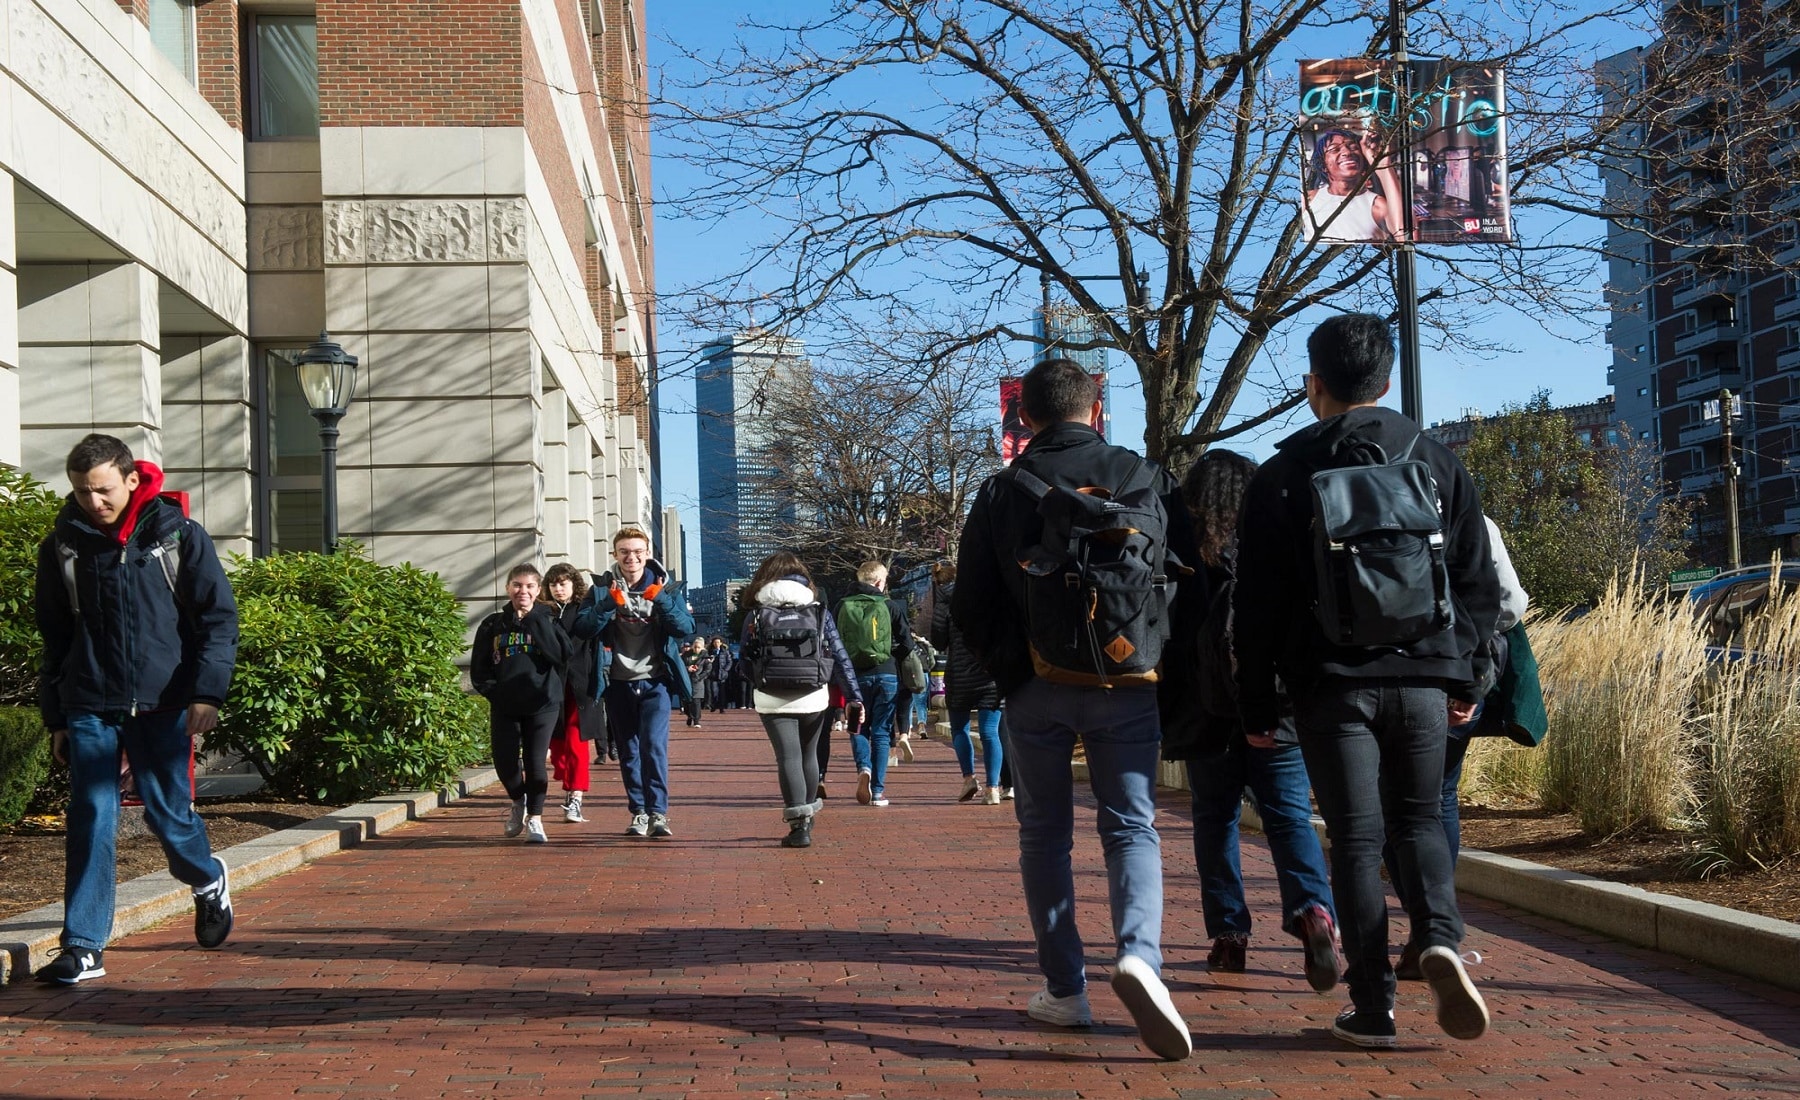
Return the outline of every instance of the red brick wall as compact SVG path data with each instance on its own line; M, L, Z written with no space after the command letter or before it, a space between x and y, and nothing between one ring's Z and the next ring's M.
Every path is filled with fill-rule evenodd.
M208 102L229 123L242 131L243 82L241 21L236 0L208 0L196 7L197 62L199 89Z
M149 21L149 0L115 0L120 7L139 21L147 26Z
M521 17L518 0L318 0L321 126L516 126L523 123Z
M562 128L558 120L554 98L558 94L549 87L533 42L525 42L524 47L525 76L524 87L524 126L529 144L551 193L561 227L573 256L579 263L586 249L586 218L579 175L568 153Z

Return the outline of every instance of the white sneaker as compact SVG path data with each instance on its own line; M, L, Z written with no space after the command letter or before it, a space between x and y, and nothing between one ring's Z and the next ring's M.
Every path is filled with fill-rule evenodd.
M582 793L578 791L571 791L563 806L564 821L571 823L581 823L587 821L582 813Z
M966 802L973 800L981 791L981 783L974 775L965 776L962 792L959 797L959 801Z
M1419 959L1420 970L1436 1001L1436 1017L1441 1028L1452 1038L1470 1040L1480 1037L1489 1025L1489 1014L1484 1002L1465 971L1463 962L1456 951L1443 946L1425 948Z
M531 815L525 823L525 839L527 843L546 843L548 838L543 825L541 815Z
M650 817L648 813L638 813L633 816L626 830L626 835L637 837L648 837L650 827Z
M1028 1004L1027 1012L1030 1017L1041 1022L1063 1027L1089 1027L1094 1024L1085 990L1074 995L1063 997L1052 996L1045 987L1034 993Z
M1002 801L1000 789L993 787L988 787L983 800L986 805L998 805Z
M1002 788L1001 796L1003 800L1009 801L1014 800L1015 796L1014 788L1010 786Z
M525 826L525 800L521 798L512 802L504 828L504 835L509 838L518 836Z
M1192 1042L1188 1028L1173 1004L1167 989L1149 965L1138 956L1126 955L1118 958L1111 981L1113 989L1130 1012L1138 1028L1144 1045L1165 1060L1184 1060L1192 1054Z
M897 748L900 759L907 764L915 761L915 753L911 743L911 733L901 735Z
M858 783L856 794L856 801L861 804L868 805L872 800L872 776L869 770L859 770Z

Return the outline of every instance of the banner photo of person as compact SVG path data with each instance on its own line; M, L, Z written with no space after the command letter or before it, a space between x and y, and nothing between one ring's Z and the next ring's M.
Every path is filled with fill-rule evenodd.
M1033 434L1025 425L1022 415L1021 378L1014 376L1000 378L1001 437L1000 454L1002 465L1008 465L1022 452ZM1100 404L1090 424L1105 438L1105 410L1106 374L1100 373L1091 375L1100 389Z
M1301 206L1306 239L1337 243L1382 243L1409 239L1424 243L1505 243L1513 240L1506 163L1505 86L1502 68L1440 59L1409 62L1399 88L1391 60L1353 58L1302 61L1300 66ZM1400 197L1399 124L1404 113L1413 193L1412 210L1403 210Z

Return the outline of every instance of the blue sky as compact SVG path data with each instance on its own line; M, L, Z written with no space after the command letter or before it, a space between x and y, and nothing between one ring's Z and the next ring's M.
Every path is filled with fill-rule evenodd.
M1523 401L1542 388L1560 405L1590 401L1610 392L1605 379L1610 353L1599 330L1606 318L1598 313L1586 324L1565 322L1548 332L1539 318L1509 309L1496 309L1469 332L1469 343L1504 343L1516 350L1484 357L1456 348L1426 348L1421 357L1426 421L1454 419L1469 411L1493 411L1505 403ZM680 370L682 354L715 333L687 331L668 317L661 322L659 345L666 378L659 392L664 503L680 508L689 546L687 574L691 582L719 580L699 577L698 485L692 383ZM696 182L689 168L658 153L653 138L652 173L656 198L657 283L660 293L670 296L719 274L737 255L733 244L743 227L706 227L685 216L674 200ZM671 38L695 49L723 48L740 35L739 22L747 10L762 20L817 18L824 4L769 0L754 6L721 0L665 0L647 6L653 79L676 75L681 62L666 45ZM1133 372L1115 365L1110 392L1113 440L1141 449L1144 422L1141 395ZM1287 421L1234 441L1234 447L1262 457L1271 451L1274 442L1304 423L1304 408ZM1433 286L1429 272L1421 270L1420 287ZM1595 291L1604 275L1597 266L1592 277ZM1530 223L1520 224L1520 236L1530 236ZM1029 301L1020 303L1022 314L1032 309ZM1284 362L1278 365L1287 373L1296 365ZM1239 411L1252 411L1247 397ZM1389 402L1398 407L1397 388Z

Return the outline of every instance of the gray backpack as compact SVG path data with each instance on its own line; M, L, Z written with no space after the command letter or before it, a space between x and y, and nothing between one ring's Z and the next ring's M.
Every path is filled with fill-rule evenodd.
M1451 628L1454 621L1447 566L1442 504L1429 463L1411 457L1420 437L1416 435L1404 452L1390 462L1378 444L1366 443L1353 448L1351 464L1318 471L1311 477L1312 531L1317 596L1312 610L1327 639L1336 645L1355 647L1403 647Z

